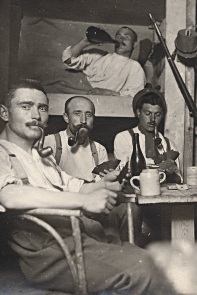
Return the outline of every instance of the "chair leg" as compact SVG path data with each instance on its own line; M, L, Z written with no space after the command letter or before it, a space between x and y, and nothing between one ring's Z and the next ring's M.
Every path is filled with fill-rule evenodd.
M131 203L129 203L125 204L127 205L127 210L128 226L128 231L129 243L133 243L134 245L134 230L133 219L132 208Z
M71 222L73 234L73 236L75 244L76 262L77 269L79 281L80 286L79 287L80 291L80 295L86 295L87 293L87 285L86 280L84 263L83 256L82 248L81 233L79 224L79 220L77 217L73 216L71 216Z

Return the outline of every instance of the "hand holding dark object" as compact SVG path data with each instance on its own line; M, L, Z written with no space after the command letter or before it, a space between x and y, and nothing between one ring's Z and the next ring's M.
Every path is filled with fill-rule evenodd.
M169 183L178 183L178 184L182 183L182 180L179 174L178 173L178 168L174 160L170 159L168 159L162 162L158 165L160 169L166 173L166 182Z
M178 171L177 165L176 165L175 161L171 159L169 159L162 161L159 165L158 163L159 169L160 169L166 173L170 174L177 173Z
M124 186L124 184L128 183L129 179L130 181L131 175L128 171L128 166L129 162L127 162L120 172L118 176L117 177L117 181Z
M154 159L155 163L155 164L159 164L163 162L164 161L170 160L174 161L178 158L179 154L179 152L177 151L172 150L168 151L163 153L164 154L160 154L157 156L158 157ZM170 161L167 162L170 164Z
M92 173L100 175L100 173L102 173L106 174L106 171L110 171L116 169L120 162L120 160L116 159L112 160L111 160L101 163L103 164L98 165L93 169Z

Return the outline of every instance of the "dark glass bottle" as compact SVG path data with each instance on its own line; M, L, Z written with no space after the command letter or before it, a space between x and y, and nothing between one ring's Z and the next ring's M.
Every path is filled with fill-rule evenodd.
M118 44L118 42L116 40L112 39L110 35L104 30L93 26L91 26L87 28L86 33L87 38L89 42L98 44L99 43L111 43Z
M146 162L143 154L140 147L139 139L139 135L138 133L134 133L132 137L133 143L133 152L131 156L130 164L131 170L131 175L134 176L139 176L142 171L142 170L146 168Z

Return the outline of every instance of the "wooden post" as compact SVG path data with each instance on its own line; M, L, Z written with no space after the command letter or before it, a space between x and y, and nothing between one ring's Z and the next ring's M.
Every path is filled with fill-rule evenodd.
M9 31L10 23L10 19L9 15L10 11L10 1L8 0L1 0L0 3L0 41L1 39L0 46L0 86L1 84L0 91L0 100L2 100L3 95L6 93L8 85L9 65L9 53L10 33L10 29Z
M21 0L1 0L0 3L0 51L0 86L1 84L0 91L0 103L7 92L9 83L14 80L17 74L17 67L18 53L20 32L20 28L22 13L22 4ZM0 133L4 126L4 122L0 119Z
M175 144L180 153L180 159L183 175L184 173L184 179L186 178L185 171L187 167L193 165L193 120L190 116L187 107L185 107L185 102L182 94L177 84L170 68L166 61L165 80L165 95L168 108L168 112L166 120L165 131L165 135L171 139ZM176 38L178 31L185 28L190 24L194 24L195 19L194 16L196 7L195 4L196 0L176 0L172 1L168 0L166 2L166 40L168 48L171 53L173 52L175 48L174 41ZM193 96L194 84L194 73L193 69L187 69L184 64L181 63L176 60L176 64L179 71L189 90L191 95ZM187 150L187 153L184 151Z
M9 46L10 50L9 59L9 70L8 85L17 79L18 73L18 53L19 49L20 33L21 29L22 9L22 0L11 0L10 11L10 42Z
M184 165L183 169L183 173L185 181L187 176L186 171L188 166L191 166L195 164L195 157L194 150L195 152L194 127L194 121L193 119L188 113L187 107L185 105L185 121L184 140L184 145L188 151L183 154L183 161ZM197 25L196 24L196 0L187 0L186 7L186 27L193 26ZM194 67L186 67L185 74L185 82L188 89L190 93L194 100L195 84L195 78Z

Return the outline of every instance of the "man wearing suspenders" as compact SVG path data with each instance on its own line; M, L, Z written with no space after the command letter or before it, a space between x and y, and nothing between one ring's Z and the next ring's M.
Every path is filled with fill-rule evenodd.
M25 210L35 208L48 208L79 209L93 213L110 212L116 202L117 193L121 188L116 179L119 173L111 172L99 182L87 184L82 180L71 177L59 169L52 156L44 154L40 144L36 150L34 146L35 141L39 140L41 133L40 127L46 126L48 118L48 101L45 91L38 81L26 80L14 86L9 92L6 100L0 108L0 117L5 121L5 127L0 136L0 203L5 209ZM144 294L151 295L175 295L175 292L163 274L154 264L146 251L128 243L122 246L109 244L103 241L96 240L88 235L82 225L82 241L88 293L101 294L127 294L140 295ZM35 285L51 291L55 290L70 293L74 293L74 285L70 271L61 249L53 237L40 227L22 218L18 219L13 216L9 221L9 240L13 249L19 256L20 266L28 281ZM59 233L63 238L72 256L74 256L74 243L70 226L70 220L62 216L48 216L43 216ZM27 178L25 183L18 175L11 158L16 157L24 170Z
M116 158L122 160L122 165L128 161L131 157L133 149L132 137L133 133L139 133L139 139L140 147L144 156L147 166L156 165L161 165L163 171L164 169L169 183L170 182L175 182L180 183L182 180L179 170L179 160L174 161L173 159L169 158L167 163L163 161L166 160L161 158L166 151L170 157L172 151L176 151L175 145L168 138L163 136L158 130L159 125L165 117L167 110L165 99L162 93L155 89L151 88L145 88L136 94L133 100L133 109L135 116L139 119L138 126L132 129L123 131L116 135L114 142L114 154Z
M49 146L52 148L55 159L60 168L68 174L84 180L88 182L94 181L98 181L102 178L98 175L94 175L92 171L96 166L108 160L108 156L105 147L89 138L89 134L93 128L95 112L95 107L92 101L86 97L82 96L75 96L68 99L65 104L65 110L63 117L67 124L67 129L58 133L49 135L45 137L45 146ZM115 207L109 216L102 216L99 221L83 216L83 220L87 230L91 231L91 233L97 236L105 235L110 236L112 241L115 243L121 243L120 239L127 240L127 225L126 208L125 203L116 207ZM72 137L77 139L73 142L73 146L69 146L69 138L73 138ZM77 132L78 132L78 136L76 137Z
M132 129L123 131L116 135L114 143L114 153L115 157L121 160L121 165L124 165L131 157L133 149L132 137L133 133L139 133L139 139L140 147L145 159L147 166L157 164L165 171L167 182L173 182L180 183L182 180L179 169L179 164L178 160L174 161L173 159L161 160L162 155L167 152L169 155L173 154L172 151L176 151L174 144L169 139L165 137L158 131L158 127L164 117L165 117L167 110L165 99L162 93L155 89L151 88L145 88L137 93L134 97L133 102L133 110L135 115L139 120L138 126ZM155 239L160 238L160 229L158 225L160 222L161 212L159 206L152 207L146 206L141 209L143 212L138 211L138 217L135 223L141 219L143 214L144 221L143 225L145 236L148 235L148 239Z
M93 141L89 138L89 134L93 127L95 112L95 107L92 101L87 98L83 96L75 96L68 99L65 104L65 111L63 117L67 124L67 129L58 133L49 135L45 137L45 145L52 147L57 164L59 165L61 169L70 175L83 179L90 182L94 181L96 176L92 174L92 170L98 165L108 160L108 156L105 147L97 142ZM82 126L85 132L79 132L76 141L73 146L69 146L69 137L75 137L76 133Z

